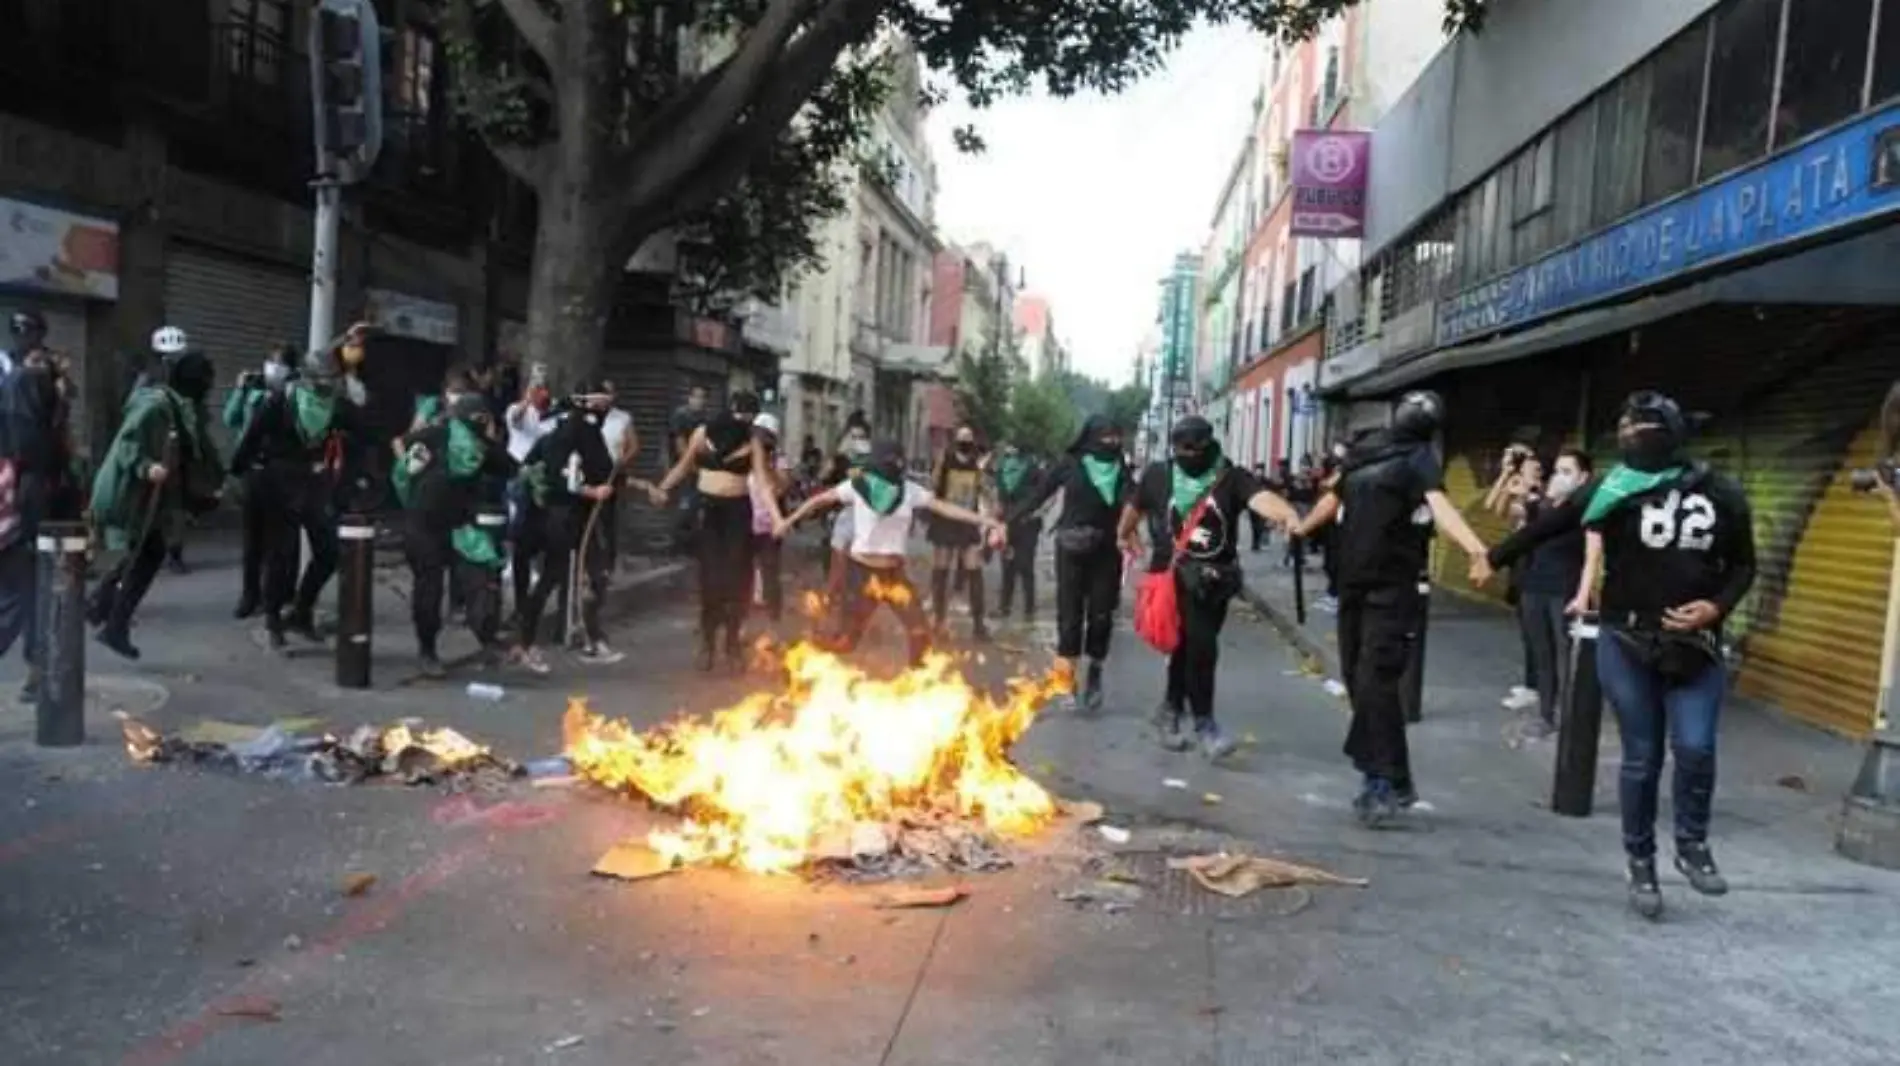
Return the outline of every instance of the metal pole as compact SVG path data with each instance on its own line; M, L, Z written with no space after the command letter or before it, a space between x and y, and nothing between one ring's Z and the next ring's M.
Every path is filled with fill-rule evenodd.
M1591 816L1603 710L1603 697L1597 672L1596 651L1600 630L1596 615L1587 615L1571 624L1570 663L1561 698L1561 721L1555 761L1551 806L1554 813L1581 818Z
M1427 633L1429 626L1429 611L1431 588L1428 574L1420 574L1417 587L1420 600L1417 618L1417 629L1411 641L1407 664L1401 680L1400 694L1406 722L1411 725L1422 721L1422 705Z
M340 521L338 532L340 555L339 565L338 630L335 645L335 681L340 688L367 689L371 683L373 612L373 585L372 580L375 527L364 514L348 514Z
M1850 860L1891 869L1900 869L1900 720L1900 634L1900 540L1895 541L1891 566L1882 662L1882 682L1874 717L1873 728L1859 774L1847 794L1835 849Z
M1306 600L1304 586L1304 576L1306 557L1306 546L1304 538L1292 537L1290 545L1292 556L1293 581L1297 624L1303 627L1307 622Z
M85 743L85 573L88 538L83 523L50 522L43 524L37 536L38 565L36 602L29 608L38 612L38 647L28 647L37 657L40 677L36 719L36 743L43 747L72 747Z
M311 276L310 317L307 336L307 351L322 351L331 341L335 315L337 249L340 221L341 185L324 176L313 183L316 191L315 227Z

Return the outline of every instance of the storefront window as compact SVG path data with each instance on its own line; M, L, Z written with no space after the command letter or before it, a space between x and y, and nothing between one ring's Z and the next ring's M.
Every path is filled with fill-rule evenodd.
M1708 104L1698 177L1702 182L1762 158L1768 150L1769 119L1782 0L1732 0L1716 10Z
M1650 67L1645 65L1636 68L1606 89L1599 100L1596 142L1593 222L1598 228L1622 217L1638 207L1641 201L1643 161Z
M1583 235L1590 228L1592 204L1597 102L1592 100L1563 120L1556 133L1555 177L1554 182L1555 228L1554 241L1559 244L1565 244Z
M1875 44L1875 64L1872 99L1874 103L1881 103L1900 95L1900 4L1883 4Z
M1775 113L1775 146L1780 147L1851 116L1860 110L1875 0L1790 0L1780 94ZM1900 17L1900 10L1888 9L1887 17Z
M1643 202L1653 203L1689 187L1693 180L1695 147L1702 108L1704 79L1708 56L1708 23L1703 21L1666 44L1647 65L1651 68L1649 111L1643 178Z

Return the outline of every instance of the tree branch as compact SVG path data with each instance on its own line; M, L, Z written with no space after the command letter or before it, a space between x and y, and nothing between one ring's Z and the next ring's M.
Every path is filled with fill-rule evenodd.
M560 50L557 20L541 5L540 0L497 0L521 36L550 69L559 65Z
M704 157L754 100L794 34L820 0L772 0L763 17L753 26L729 60L720 64L713 76L717 79L694 109L682 118L679 140L673 147L681 164L688 170ZM655 179L665 183L677 176L661 175Z
M789 44L762 82L770 87L744 115L736 130L726 125L721 140L698 159L675 158L670 166L644 166L629 185L623 201L629 223L648 233L700 212L733 188L754 160L781 134L831 73L842 50L874 28L884 0L828 0L816 19ZM672 153L674 144L642 145L649 157ZM660 130L655 139L664 142L666 131Z
M481 138L487 148L504 170L517 180L539 193L541 182L548 169L549 151L545 146L536 147L523 144L500 142L482 132Z

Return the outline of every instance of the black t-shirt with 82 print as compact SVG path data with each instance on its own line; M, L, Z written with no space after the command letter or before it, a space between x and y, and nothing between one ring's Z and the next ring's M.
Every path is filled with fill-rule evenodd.
M1205 508L1194 532L1187 537L1183 558L1219 565L1232 565L1237 557L1236 541L1249 500L1264 488L1251 472L1223 461L1224 473L1218 473L1213 483L1212 502ZM1168 567L1186 512L1176 512L1173 506L1172 461L1153 462L1143 471L1133 503L1149 520L1151 551L1149 570L1156 573Z

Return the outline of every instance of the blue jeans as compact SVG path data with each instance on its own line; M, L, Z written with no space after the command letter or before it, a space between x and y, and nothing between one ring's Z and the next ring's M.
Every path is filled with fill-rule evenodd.
M1674 759L1673 801L1677 843L1706 841L1716 772L1716 741L1719 713L1726 687L1726 670L1713 662L1688 682L1668 682L1641 661L1606 629L1597 643L1597 664L1601 686L1616 715L1623 747L1619 793L1625 849L1632 858L1652 858L1656 851L1655 830L1665 737Z

